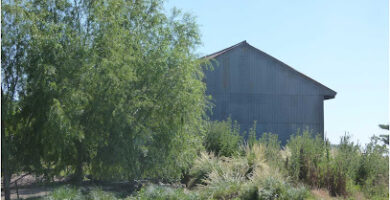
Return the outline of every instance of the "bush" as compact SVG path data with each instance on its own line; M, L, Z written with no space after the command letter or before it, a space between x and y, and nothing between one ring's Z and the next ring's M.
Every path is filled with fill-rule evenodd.
M275 199L282 200L302 200L306 198L308 196L308 192L303 186L299 187L294 187L292 186L288 183L284 181L272 177L268 177L270 178L265 179L262 187L259 192L259 199L264 200L271 200Z
M301 180L311 185L316 186L322 184L317 180L319 179L318 166L328 161L329 157L329 152L329 145L323 141L323 139L318 135L314 137L312 135L308 130L304 130L302 134L298 133L292 136L291 137L287 144L288 147L291 152L291 155L289 159L288 168L289 174L296 180Z
M288 157L289 161L287 165L287 169L290 175L294 180L303 182L311 186L327 188L332 196L342 195L346 196L355 192L361 188L370 199L375 198L388 198L388 169L389 165L388 160L388 152L386 146L379 145L379 138L373 137L371 142L367 146L362 154L360 147L352 142L350 135L345 135L341 137L340 144L331 149L328 141L323 141L320 136L313 137L310 132L304 131L303 133L292 136L287 145L292 155ZM354 185L359 183L359 186Z
M194 163L194 165L190 174L199 176L196 180L202 179L201 180L202 185L196 188L199 192L201 199L273 199L275 194L283 199L302 199L307 193L306 189L299 187L295 188L284 180L282 175L278 172L277 168L271 167L267 164L265 155L266 149L264 145L257 142L252 145L247 145L243 147L243 155L237 155L230 157L223 157L225 156L216 157L212 154L202 153L200 157ZM271 183L263 180L271 180L269 181L275 180L277 184L268 184Z
M347 153L357 152L357 148L349 141L350 138L346 136L342 138L340 147L334 152L335 156L331 155L330 145L328 141L324 141L320 135L313 136L307 129L302 134L298 133L297 135L292 136L287 145L291 153L290 160L287 167L289 173L294 180L303 182L311 186L321 188L319 187L327 188L332 196L343 195L347 195L347 191L346 187L348 174L353 174L353 170L349 169L350 160L355 160L355 158L344 158L350 154Z
M129 199L140 200L195 200L200 199L198 193L189 191L182 188L173 188L161 186L159 186L151 185L147 187L140 190L137 195L129 198Z
M249 171L249 167L248 160L244 157L238 156L230 158L231 157L215 157L213 153L202 152L198 159L194 160L194 164L190 171L191 180L187 185L187 187L192 187L197 184L208 185L217 185L221 182L223 184L229 182L241 182L247 180L247 175Z
M83 189L76 189L75 187L65 186L54 190L50 195L44 198L44 199L49 200L65 200L63 199L72 200L117 200L117 199L114 194L107 192L102 191L101 189L95 188L91 190L87 188L86 187L84 192Z
M359 185L361 185L365 194L369 197L382 197L387 199L389 195L388 189L389 175L389 171L388 152L387 147L379 144L379 138L375 137L371 137L371 142L367 144L365 148L361 159L360 164L357 170L356 181Z
M61 200L65 199L72 200L80 200L84 199L80 191L81 190L75 189L77 188L69 187L65 186L57 189L53 191L50 195L45 198L47 200Z
M240 146L242 143L243 139L240 134L240 130L239 126L237 122L232 123L232 120L228 117L227 121L223 121L219 122L220 121L211 122L204 140L204 146L208 152L214 152L216 155L229 157L235 154L239 151Z
M95 200L117 200L117 199L114 194L107 192L105 192L100 189L95 189L93 190L89 193L85 199L88 200L90 199Z
M329 190L332 195L347 195L348 191L347 190L347 183L355 179L359 165L361 154L359 146L354 144L351 140L351 136L345 135L340 138L340 143L335 149L332 159L327 159L329 160L327 164L329 165L327 175L322 179L325 179L325 183Z
M189 173L190 179L188 183L186 183L187 187L190 188L198 184L205 184L204 181L207 178L209 173L214 169L218 167L220 161L215 157L213 153L201 152L199 157L195 160L193 165Z

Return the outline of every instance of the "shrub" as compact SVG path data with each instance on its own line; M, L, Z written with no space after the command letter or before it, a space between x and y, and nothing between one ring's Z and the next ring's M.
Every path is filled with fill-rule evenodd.
M173 188L161 186L151 185L140 190L137 195L129 198L129 199L146 200L195 200L200 199L198 193L189 191L182 188Z
M187 187L191 187L197 184L201 184L210 186L214 185L222 184L229 182L241 182L247 180L246 176L249 170L248 160L244 157L239 156L233 157L215 157L213 153L209 154L205 152L202 152L198 159L195 160L192 168L190 171L190 175L192 178L189 183Z
M323 140L319 135L313 137L311 133L306 129L302 134L298 133L292 136L288 142L287 145L291 153L290 159L287 167L290 175L296 180L302 180L307 183L311 185L320 185L319 178L318 167L328 159L326 153L329 146Z
M367 144L365 148L361 159L360 164L357 170L356 181L359 185L361 185L365 194L369 197L379 197L388 198L389 194L388 189L389 175L389 171L388 152L387 147L379 144L379 138L375 137L372 137L370 143Z
M351 140L351 136L347 135L342 136L340 140L340 144L335 148L334 154L332 159L327 159L327 163L328 167L327 169L326 177L323 177L324 181L330 192L333 196L338 195L347 195L348 191L347 190L347 183L355 179L357 170L358 170L360 161L361 153L359 149L359 146L354 144ZM326 171L323 168L319 170Z
M308 191L302 186L298 187L294 187L288 183L279 179L277 179L273 177L268 177L270 178L265 179L263 183L263 187L259 190L259 199L264 200L271 200L275 199L282 200L301 200L306 199L304 198L308 196Z
M340 167L343 174L345 174L353 179L357 178L356 177L357 171L359 167L359 163L361 158L361 153L358 145L355 145L351 140L351 136L346 134L347 135L342 136L340 140L340 144L337 146L335 154L335 159L337 163L336 164Z
M288 147L291 152L290 160L287 167L289 173L294 180L298 181L302 181L310 186L327 188L332 196L343 195L347 195L347 189L346 187L348 175L353 173L354 170L349 169L350 161L357 159L355 157L349 158L345 158L351 153L358 155L358 150L350 140L349 136L344 136L341 140L341 144L336 150L333 157L331 154L329 141L324 141L320 135L313 136L307 129L301 135L298 131L298 135L291 136L291 138L288 142Z
M251 181L255 182L271 175L277 175L276 171L272 170L269 166L267 162L266 164L265 147L261 144L257 143L251 147L250 146L246 146L245 151L245 153L247 161L249 168L249 172L248 170L247 177L252 180Z
M240 194L244 187L245 183L241 182L227 182L223 183L221 182L217 182L213 184L206 187L201 188L200 190L202 198L203 199L230 199L239 198Z
M76 187L65 186L54 190L54 191L50 193L51 194L43 199L52 200L65 200L63 199L72 200L117 200L117 199L114 194L107 192L105 192L98 188L88 189L89 188L79 189L74 188Z
M47 200L61 200L65 199L72 200L80 200L84 199L80 191L81 190L75 189L77 188L70 187L64 186L66 187L61 187L57 189L54 190L50 195L45 198Z
M209 173L214 169L218 167L220 161L215 157L213 153L201 152L199 157L195 160L191 169L190 168L189 176L191 177L188 183L186 183L189 188L193 187L197 184L205 184L204 181L208 176Z
M239 148L242 143L243 139L240 135L240 130L239 126L237 122L232 123L232 120L228 117L227 121L223 121L219 122L220 121L211 122L204 140L204 146L208 152L214 152L216 155L229 157L235 154L239 151Z
M87 198L84 199L88 200L90 199L95 200L117 200L117 199L114 194L107 192L105 192L100 189L94 189L88 194Z
M241 157L236 157L232 158L226 157L221 157L220 160L221 160L216 167L212 168L212 170L208 175L207 179L204 181L210 186L211 186L215 184L223 184L229 182L233 182L240 183L245 181L248 180L247 176L246 176L249 170L249 166L247 161L245 158Z

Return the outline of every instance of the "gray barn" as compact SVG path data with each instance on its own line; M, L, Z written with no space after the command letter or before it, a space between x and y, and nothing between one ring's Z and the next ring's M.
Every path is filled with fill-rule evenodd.
M215 70L205 70L205 80L207 87L206 93L212 96L215 106L210 116L212 120L224 120L231 116L232 120L238 121L242 130L248 130L253 125L253 121L257 121L257 137L266 132L277 133L282 143L286 142L290 135L296 133L298 129L302 130L308 128L316 133L324 134L324 121L323 100L335 98L336 92L318 82L299 72L282 62L243 41L233 46L204 57L211 60Z

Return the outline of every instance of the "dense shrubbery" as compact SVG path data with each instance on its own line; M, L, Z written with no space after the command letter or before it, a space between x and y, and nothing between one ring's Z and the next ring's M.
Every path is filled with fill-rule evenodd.
M327 140L324 141L320 136L312 136L307 130L302 133L292 136L287 145L291 155L286 166L290 176L297 181L301 181L313 187L326 188L333 195L342 195L346 196L351 194L356 186L363 188L364 193L369 197L388 197L388 155L386 146L378 144L378 139L374 137L362 152L358 145L356 145L350 140L350 136L346 135L341 138L340 144L332 148Z
M182 188L175 188L171 186L164 186L150 185L144 187L137 193L127 198L132 199L150 200L153 199L246 199L250 200L255 199L276 199L295 200L303 199L308 196L309 192L303 185L298 185L289 181L274 167L270 167L266 161L266 150L263 144L256 143L251 146L247 145L242 149L243 153L228 157L222 156L216 156L212 153L202 152L200 156L196 159L190 172L191 178L190 183L192 187ZM66 188L52 193L53 199L68 191L70 199L79 199L80 192ZM87 195L88 199L93 193L113 197L109 195L101 192L94 191ZM95 195L94 199L102 199Z
M286 147L282 149L276 135L270 133L264 134L258 139L252 138L251 142L244 143L241 138L236 138L230 120L226 122L217 122L215 127L212 127L213 131L221 136L227 135L236 139L235 145L222 145L226 140L219 140L215 143L209 142L210 136L205 136L205 140L209 145L214 144L218 147L209 146L208 151L201 151L198 157L193 161L188 173L189 179L186 183L186 187L161 186L153 185L145 186L138 192L127 198L130 199L269 199L315 199L308 189L322 188L328 190L330 195L352 196L356 193L362 193L369 199L388 199L388 152L386 146L379 144L379 140L376 136L363 148L353 143L348 135L342 137L339 145L331 146L327 140L323 140L319 135L315 136L306 130L291 137ZM65 188L54 192L49 198L58 199L68 195L70 199L80 199L84 198L79 191L70 188ZM88 199L114 199L114 195L97 190L88 194ZM213 152L213 149L221 150L223 146L225 151ZM221 152L231 152L225 156Z
M369 195L376 196L382 194L383 197L388 198L389 194L389 184L389 170L388 151L387 147L379 144L379 138L373 136L370 143L366 145L360 158L360 163L359 163L355 180L363 189L364 192Z
M339 144L335 146L331 146L329 141L325 140L319 135L314 135L307 130L298 133L292 136L284 149L281 149L277 134L265 133L257 140L255 126L249 130L246 144L238 135L239 131L230 120L224 122L216 122L211 126L211 130L205 138L206 149L211 153L209 154L204 153L196 160L191 172L192 180L189 185L200 184L210 186L216 183L219 183L233 190L241 190L234 185L242 185L225 179L216 181L218 177L230 178L236 181L243 179L253 172L255 164L260 164L267 169L277 169L278 173L285 177L290 177L293 182L297 183L302 182L310 187L327 189L332 196L336 196L340 195L345 196L351 195L357 191L363 192L367 197L371 198L376 197L385 199L388 195L388 152L386 146L379 144L381 138L373 137L370 143L363 147L353 143L349 135L342 136ZM238 174L228 174L231 170L242 175L236 168L246 171L246 176L235 176ZM262 179L268 178L269 174L263 168L262 173ZM236 162L243 164L238 167L232 165L232 159ZM220 174L224 171L223 176L215 176L215 170ZM246 157L246 162L243 162L243 157ZM215 181L210 182L210 178Z

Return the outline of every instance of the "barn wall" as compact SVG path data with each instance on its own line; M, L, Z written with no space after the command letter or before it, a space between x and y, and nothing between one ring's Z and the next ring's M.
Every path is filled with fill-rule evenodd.
M248 130L253 125L253 121L257 121L257 135L259 136L265 132L270 132L278 134L283 143L288 139L290 134L296 133L298 129L302 130L308 128L317 133L323 134L323 103L324 97L322 89L311 81L297 74L290 71L280 62L260 52L249 46L243 45L217 57L216 56L217 65L215 65L214 70L205 72L205 79L207 86L207 93L212 95L215 106L211 115L211 119L216 120L225 120L229 115L233 120L237 120L243 130Z

